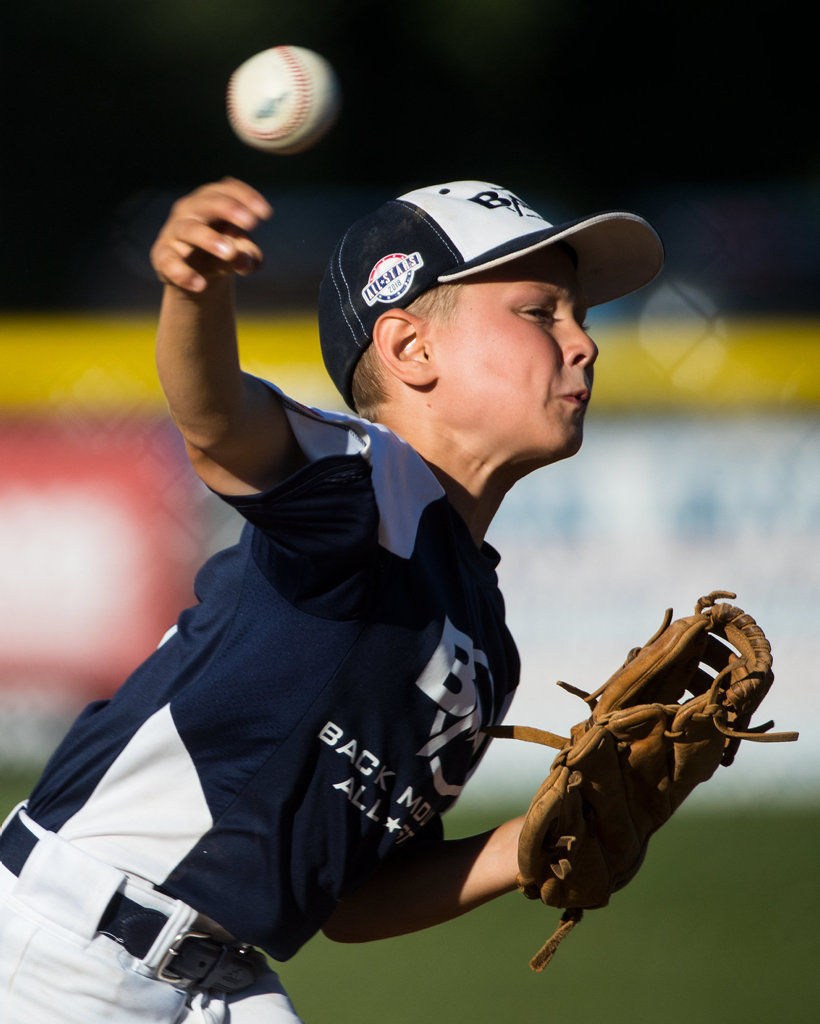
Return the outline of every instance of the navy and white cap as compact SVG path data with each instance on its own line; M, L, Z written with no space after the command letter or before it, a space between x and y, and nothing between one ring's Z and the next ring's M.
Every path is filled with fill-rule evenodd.
M498 185L477 181L458 181L417 189L390 201L354 223L336 246L321 284L319 298L319 331L323 357L328 373L345 400L352 406L351 381L357 361L370 342L375 322L388 307L403 307L437 284L457 281L560 241L570 246L575 256L579 286L591 307L623 296L649 283L661 270L665 256L660 238L648 222L633 213L616 211L602 212L554 225L515 194Z

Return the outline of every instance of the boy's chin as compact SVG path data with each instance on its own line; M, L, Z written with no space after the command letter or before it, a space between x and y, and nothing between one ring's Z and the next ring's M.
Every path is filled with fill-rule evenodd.
M561 445L555 447L548 457L548 464L564 460L573 456L580 450L583 440L583 431L579 426L579 429Z
M534 471L567 459L575 455L581 448L583 439L582 432L580 432L560 446L553 446L537 454L533 454L528 457L521 458L517 464L518 469L522 471L520 475L524 476Z

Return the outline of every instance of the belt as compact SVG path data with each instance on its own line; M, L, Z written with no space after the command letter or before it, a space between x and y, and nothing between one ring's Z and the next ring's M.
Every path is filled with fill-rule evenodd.
M177 935L162 957L157 972L157 977L173 984L194 988L227 992L239 991L251 985L258 976L264 964L263 956L247 944L222 944L203 932L185 931ZM135 958L144 959L168 921L167 916L159 910L145 907L118 891L110 901L99 922L98 931L120 943ZM17 813L0 833L0 863L18 877L39 839L24 823Z

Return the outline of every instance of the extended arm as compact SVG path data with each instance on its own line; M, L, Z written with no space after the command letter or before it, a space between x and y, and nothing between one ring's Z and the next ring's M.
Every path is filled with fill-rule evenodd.
M176 203L151 250L152 266L165 286L158 325L156 358L159 376L173 418L183 436L192 465L206 484L223 493L242 494L263 490L290 473L304 461L279 400L263 383L243 373L238 359L233 302L233 275L252 273L262 262L262 253L249 235L272 211L264 198L249 186L232 178L196 190Z
M392 856L362 888L341 902L323 928L325 935L336 942L362 942L405 934L448 921L516 888L518 838L524 818L516 818L484 834L461 839L419 843Z

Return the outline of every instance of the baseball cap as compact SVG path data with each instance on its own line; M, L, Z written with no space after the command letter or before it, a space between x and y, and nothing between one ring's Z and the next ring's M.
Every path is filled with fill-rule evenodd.
M646 220L632 213L617 211L602 212L557 224L548 221L517 195L498 185L480 181L458 181L416 189L386 203L354 223L336 245L320 287L318 312L320 341L325 366L336 387L352 408L351 380L359 357L370 343L375 322L387 308L405 306L437 284L458 281L561 241L575 253L578 282L590 307L624 296L648 283L659 273L665 257L660 237Z

